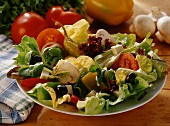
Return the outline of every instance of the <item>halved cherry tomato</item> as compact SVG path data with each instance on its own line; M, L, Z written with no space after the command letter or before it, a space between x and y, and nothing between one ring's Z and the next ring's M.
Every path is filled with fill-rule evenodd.
M40 50L41 50L44 45L50 42L54 42L62 46L63 48L64 46L63 47L64 39L65 38L63 34L58 30L54 28L48 28L44 30L39 33L39 35L38 35L36 40Z
M134 56L130 53L124 53L122 54L121 54L117 61L112 65L112 68L115 70L119 68L128 68L134 70L138 70L139 68L138 62L137 61Z
M72 93L70 102L76 105L79 99L80 100L82 99L80 98L74 94L73 95Z
M50 27L57 28L61 27L59 25L55 25L56 22L58 22L62 24L63 25L71 25L78 21L78 20L82 19L82 17L79 13L71 11L64 11L63 7L61 6L53 6L47 11L46 15L46 19Z
M29 37L34 37L36 40L36 38L41 31L47 28L48 28L48 24L46 20L41 16L38 14L34 12L26 12L20 15L15 19L13 25L12 23L11 34L12 38L15 43L18 44L20 43L23 36L26 35L31 36Z
M25 87L32 88L37 84L40 83L44 83L49 82L47 80L38 78L27 78L29 79L25 79L21 81L21 85Z

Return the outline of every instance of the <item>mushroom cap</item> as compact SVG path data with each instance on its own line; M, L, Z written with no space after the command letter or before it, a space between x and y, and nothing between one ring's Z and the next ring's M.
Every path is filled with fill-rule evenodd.
M66 73L66 71L70 73L69 77L65 76L61 76L58 78L59 82L63 83L64 84L71 83L75 83L77 79L80 75L80 73L76 66L66 60L62 60L58 62L56 66L55 66L53 71L56 72L60 72L58 73L63 72L65 71Z
M151 36L152 35L155 33L156 29L156 27L154 21L147 15L139 15L138 16L137 15L133 21L133 22L132 26L129 27L130 31L136 33L137 35L138 36L143 39L144 38L146 37L147 32L151 32Z
M170 32L170 17L169 16L165 16L161 18L160 18L157 23L157 28L159 32L159 34L156 34L156 35L159 40L160 36L161 36L165 42L170 43L170 36L169 38Z
M169 16L165 16L161 18L160 18L157 23L157 28L161 35L164 36L168 36L170 33L170 17Z

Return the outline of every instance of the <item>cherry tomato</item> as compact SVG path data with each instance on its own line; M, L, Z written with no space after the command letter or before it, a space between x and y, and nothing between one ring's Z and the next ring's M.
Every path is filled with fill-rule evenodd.
M70 102L76 105L78 101L79 100L80 100L82 99L77 96L73 94L72 93Z
M138 62L137 61L134 56L130 53L124 53L122 54L121 54L117 61L112 65L112 68L115 70L119 68L128 68L134 70L138 70L139 68Z
M37 84L40 83L46 83L47 81L48 80L37 78L27 78L29 79L25 79L21 81L21 85L25 87L32 88Z
M49 26L54 28L58 28L60 27L59 25L55 25L56 22L58 22L62 24L63 25L71 25L78 21L78 20L82 19L82 17L79 13L70 11L64 11L63 7L61 6L53 6L47 11L46 15L46 19L49 24Z
M23 36L26 35L31 36L29 37L34 37L36 40L36 38L41 31L47 28L48 28L48 24L46 20L38 14L34 12L26 12L20 15L15 19L11 29L12 40L13 38L14 43L18 44L20 43Z
M48 28L46 29L45 29L38 34L40 35L38 35L36 40L40 50L41 50L44 45L50 42L54 42L62 46L63 48L64 46L63 47L64 39L65 38L63 34L58 30L54 28Z

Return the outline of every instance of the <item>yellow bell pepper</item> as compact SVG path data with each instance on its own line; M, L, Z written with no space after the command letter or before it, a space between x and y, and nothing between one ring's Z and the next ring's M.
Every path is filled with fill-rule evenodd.
M133 13L133 7L134 3L133 0L85 0L85 10L87 14L88 15L92 18L96 20L98 20L106 24L111 25L118 25L122 23L128 21L126 20L130 19Z

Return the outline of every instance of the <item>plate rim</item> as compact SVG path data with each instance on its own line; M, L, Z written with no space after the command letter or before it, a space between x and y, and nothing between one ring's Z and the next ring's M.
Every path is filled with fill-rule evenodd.
M137 105L134 105L134 106L127 109L124 109L120 111L114 112L109 112L97 114L91 115L80 113L79 113L77 109L77 112L69 112L56 109L53 108L40 102L27 94L25 90L24 90L20 84L19 80L16 79L16 82L21 91L29 98L37 104L43 107L47 108L51 110L65 114L73 115L78 116L103 116L114 115L130 111L140 107L151 101L153 99L160 93L165 84L167 76L163 76L165 77L159 79L152 83L158 83L158 81L161 81L162 82L160 87L159 88L156 92L157 93L152 94L154 95L152 96L147 100L144 101ZM124 101L120 103L126 102L127 101Z

